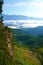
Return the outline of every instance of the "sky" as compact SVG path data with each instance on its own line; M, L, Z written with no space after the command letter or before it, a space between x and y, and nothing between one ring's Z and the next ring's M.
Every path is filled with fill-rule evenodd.
M19 15L23 15L31 17L38 17L43 18L43 0L4 0L3 9L3 14L6 14L13 15L11 14L15 15L13 14Z
M39 18L43 18L43 0L4 0L4 4L3 4L3 14L7 14L7 15L24 15L24 16L28 16L28 17L36 17L36 18L39 17ZM11 28L15 28L16 23L18 25L16 27L19 28L20 25L19 24L23 23L24 22L24 24L22 24L21 26L23 26L23 27L33 27L33 28L38 26L43 26L43 20L37 21L37 20L28 20L28 21L24 21L22 20L22 21L5 21L6 24L12 24L13 22L14 26L12 25L12 27ZM37 23L37 22L39 22ZM18 23L18 24L17 23Z

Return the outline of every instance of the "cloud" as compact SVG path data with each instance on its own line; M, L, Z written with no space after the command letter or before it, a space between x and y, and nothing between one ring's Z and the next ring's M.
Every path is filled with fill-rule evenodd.
M31 1L33 2L22 2L10 4L6 4L5 6L5 4L2 6L9 7L15 7L22 6L33 7L37 7L41 8L39 7L43 8L43 2L38 2L35 0ZM36 1L36 2L35 3L35 1Z
M38 2L43 2L43 0L33 0L31 1Z
M43 24L21 24L23 25L18 26L20 25L16 26L7 26L10 28L18 29L22 27L23 28L34 28L39 26L43 26Z
M6 24L6 25L9 24L8 27L10 27L10 28L15 28L17 29L21 27L23 27L23 28L33 28L38 26L43 26L43 21L38 21L38 20L8 20L3 23ZM12 24L12 23L14 23ZM15 24L13 25L13 24ZM10 26L10 25L12 25Z
M23 24L22 27L25 28L34 28L39 26L43 26L43 24Z

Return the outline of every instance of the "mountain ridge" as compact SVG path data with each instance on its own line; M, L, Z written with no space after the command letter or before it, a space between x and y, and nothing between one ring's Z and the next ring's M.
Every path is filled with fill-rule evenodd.
M22 33L21 34L23 33L27 35L31 35L29 36L33 35L31 36L35 35L35 36L39 35L43 35L43 26L37 26L39 27L31 28L22 28L16 29L12 28L12 30L16 32L18 34ZM20 33L20 31L21 31L21 32Z
M31 28L24 28L24 30L28 33L26 34L33 35L42 35L43 33L43 26L37 26L39 27Z
M3 16L4 18L2 19L7 20L43 20L43 18L35 17L30 17L32 16L28 17L30 16L20 15L7 15L3 14Z

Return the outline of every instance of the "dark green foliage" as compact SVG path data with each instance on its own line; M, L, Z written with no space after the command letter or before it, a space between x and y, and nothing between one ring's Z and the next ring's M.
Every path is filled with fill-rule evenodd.
M0 29L0 48L4 47L4 45L7 46L7 42L5 41L7 41L6 38L6 37L2 29Z
M13 65L13 64L11 59L13 58L9 56L11 55L7 55L3 50L0 50L0 65Z
M4 27L4 31L8 31L10 34L11 30L11 29L6 26Z
M43 35L37 36L30 36L26 34L22 33L18 35L17 36L17 31L19 34L20 29L19 32L17 29L15 34L15 31L13 31L14 35L14 39L15 37L17 41L18 40L17 42L19 43L19 41L22 42L23 47L24 46L26 46L31 49L29 50L33 52L32 53L36 56L37 59L38 57L39 62L40 60L41 65L43 65ZM21 44L21 43L20 42L20 44Z
M2 12L2 8L3 0L0 0L0 15Z
M18 59L14 58L14 65L23 65L23 63Z

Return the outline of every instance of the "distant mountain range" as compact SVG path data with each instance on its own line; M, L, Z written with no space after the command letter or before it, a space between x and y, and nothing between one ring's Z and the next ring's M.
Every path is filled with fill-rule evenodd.
M31 28L27 28L23 29L28 33L26 34L33 35L42 35L43 33L43 26L37 26L39 27Z
M20 29L12 29L15 34L20 35L43 35L43 26L38 26L40 27L32 28L26 28L22 29L24 28Z
M43 20L43 18L41 18L31 17L20 15L3 15L3 19L6 20Z
M17 15L3 15L5 21L6 20L28 20L28 17L27 16Z

